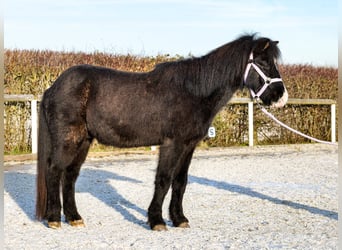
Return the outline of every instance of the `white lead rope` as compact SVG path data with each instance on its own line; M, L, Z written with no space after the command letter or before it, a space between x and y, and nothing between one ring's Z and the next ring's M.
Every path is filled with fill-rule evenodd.
M262 106L258 103L257 103L262 112L274 121L285 128L295 133L313 141L320 143L337 146L339 144L337 143L326 141L320 140L307 135L290 127L277 119L274 115L269 112Z

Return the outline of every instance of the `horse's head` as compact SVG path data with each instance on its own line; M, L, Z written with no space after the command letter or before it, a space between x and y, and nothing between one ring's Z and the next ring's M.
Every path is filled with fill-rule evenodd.
M260 38L255 41L255 44L249 56L244 75L244 85L249 88L252 98L257 99L261 99L264 104L273 106L274 107L283 107L286 103L288 98L288 94L285 86L281 78L276 62L280 55L280 52L277 46L278 41L273 41L267 38Z

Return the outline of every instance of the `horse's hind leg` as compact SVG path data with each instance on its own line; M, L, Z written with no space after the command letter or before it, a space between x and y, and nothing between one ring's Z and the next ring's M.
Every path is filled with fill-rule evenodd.
M62 178L62 182L63 204L63 209L66 221L72 226L77 227L83 227L84 225L83 219L82 219L77 210L75 198L75 184L80 171L81 166L85 159L87 155L90 144L90 140L84 140L79 148L77 155L71 164L64 170Z
M48 226L51 228L59 228L61 225L61 209L60 192L60 188L61 180L63 172L67 165L69 165L71 161L70 158L70 153L61 146L59 146L53 153L50 160L49 164L47 168L46 178L47 196L47 205L45 218L46 218L48 222Z
M48 226L51 228L59 228L61 225L61 217L60 210L61 212L60 190L60 182L62 173L62 169L58 164L51 162L47 169L46 177L47 195L47 206L46 210L45 217L48 221Z
M185 228L189 227L188 220L184 215L183 210L182 202L184 193L186 188L188 177L188 171L194 150L194 148L189 148L182 156L179 163L178 167L175 172L172 184L172 195L169 209L170 217L172 221L174 226L179 227Z
M87 133L84 126L80 126L78 127L72 127L64 129L64 132L67 129L67 133L59 133L55 132L54 136L56 137L51 139L54 142L52 154L47 169L46 177L47 197L46 219L48 220L48 226L51 228L59 228L61 225L61 212L60 189L61 183L65 186L62 191L70 189L72 194L75 190L72 188L79 172L80 167L86 156L90 143L87 139ZM66 201L63 207L67 211L67 215L71 214L73 211L77 211L74 202L73 198L62 198ZM59 126L55 131L63 131Z

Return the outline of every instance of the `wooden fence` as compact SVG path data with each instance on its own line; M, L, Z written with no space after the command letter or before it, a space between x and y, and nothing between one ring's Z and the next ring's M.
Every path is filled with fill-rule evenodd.
M31 102L31 130L32 154L37 153L38 145L38 112L37 105L41 97L36 98L32 95L4 95L4 102ZM329 99L296 99L290 98L286 104L299 105L330 105L331 109L331 142L336 142L336 101ZM250 98L232 98L229 103L232 104L248 104L248 138L249 146L253 146L254 139L253 126L253 108L254 104Z

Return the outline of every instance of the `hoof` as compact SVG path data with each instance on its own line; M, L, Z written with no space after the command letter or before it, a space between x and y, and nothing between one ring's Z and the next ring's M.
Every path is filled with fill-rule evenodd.
M156 225L151 229L154 231L167 231L167 227L165 225L161 224L157 225Z
M70 221L69 220L69 224L73 227L75 227L80 228L85 227L84 221L81 219L80 220Z
M180 223L177 227L182 228L190 228L190 226L188 222L184 222Z
M53 229L57 229L61 228L61 222L48 222L48 227Z

